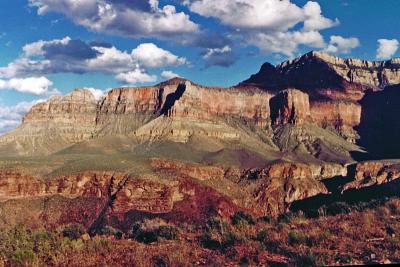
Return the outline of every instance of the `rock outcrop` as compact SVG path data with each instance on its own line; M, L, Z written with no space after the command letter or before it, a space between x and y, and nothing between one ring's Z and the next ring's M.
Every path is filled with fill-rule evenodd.
M242 175L241 182L242 185L247 187L250 192L253 196L256 202L264 210L264 215L275 216L288 211L291 204L296 201L312 197L321 194L327 194L328 192L327 188L316 178L321 178L321 176L316 174L312 166L306 164L296 163L277 163L265 168L259 169L252 169L248 170Z
M271 119L273 124L276 125L292 124L296 125L298 124L302 124L310 120L310 109L309 98L307 94L295 89L289 89L280 92L270 100L271 114Z
M400 178L400 160L382 160L380 161L369 161L358 163L355 168L354 181L348 183L343 187L342 192L350 189L357 189L379 185L388 183Z

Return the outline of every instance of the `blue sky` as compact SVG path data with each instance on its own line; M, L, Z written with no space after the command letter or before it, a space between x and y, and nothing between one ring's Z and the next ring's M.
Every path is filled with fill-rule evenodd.
M267 61L276 64L284 60L296 57L311 50L320 50L343 57L356 57L371 60L384 60L398 55L400 21L398 17L400 0L321 0L317 1L297 0L159 0L18 0L8 1L2 0L0 7L0 134L18 125L21 116L36 102L56 94L65 94L77 87L91 88L99 96L111 87L154 84L177 75L207 85L229 86L240 82L259 70L261 64Z

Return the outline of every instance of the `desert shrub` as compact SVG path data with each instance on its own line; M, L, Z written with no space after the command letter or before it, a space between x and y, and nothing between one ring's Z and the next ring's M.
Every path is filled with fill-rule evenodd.
M73 224L66 226L62 231L62 235L65 237L76 240L77 239L81 237L86 232L83 226L79 224Z
M217 235L213 235L209 233L204 233L204 234L200 236L199 241L201 245L205 248L216 250L226 251L228 249L242 242L242 240L233 232L226 232L223 234Z
M400 200L398 199L393 199L387 203L387 206L392 214L395 215L396 215L400 214Z
M326 210L326 214L329 215L335 215L349 213L351 210L349 205L345 202L335 202L328 206L327 206Z
M352 259L352 257L348 254L338 254L336 255L335 255L334 259L335 261L340 263L341 264L347 264L351 263Z
M259 231L256 236L256 240L260 242L262 242L267 238L268 234L268 230L264 229L263 229Z
M158 236L165 239L170 240L176 239L178 234L178 230L176 227L172 226L165 225L161 225L158 230L157 232Z
M151 243L156 242L160 239L158 238L163 238L169 240L171 240L176 239L179 231L178 230L175 226L165 225L153 225L149 228L146 224L142 224L138 223L133 226L132 233L132 238L138 241L138 242L147 243Z
M132 237L139 242L147 244L152 243L158 241L158 237L155 231L147 231L143 229L139 228L137 229L132 231Z
M253 225L254 224L254 220L251 215L248 214L241 211L239 211L232 215L231 218L233 224L236 225L242 222Z
M278 222L281 223L288 223L296 217L296 213L290 212L286 213L285 213L278 216Z
M208 232L215 232L222 233L228 229L229 227L228 223L218 218L212 218L207 221L205 229Z
M163 255L155 255L157 256L153 256L152 259L153 266L158 267L165 267L170 266L168 257L167 257Z
M212 235L209 233L203 233L199 238L199 242L201 246L205 248L210 249L216 250L221 248L221 243L219 240L213 239Z
M311 252L309 252L305 254L301 254L297 255L295 259L296 263L295 265L297 266L306 267L310 267L317 266L316 259L313 253Z
M121 231L110 226L105 226L100 230L100 234L102 235L109 236L113 236L117 239L121 239L123 235L122 231Z
M35 254L32 250L28 249L17 249L13 254L10 259L11 265L14 266L31 266L35 263L36 259Z
M308 240L307 236L303 233L296 231L290 231L288 235L288 241L290 245L297 244L306 244Z
M264 216L260 218L259 217L259 221L265 223L271 223L272 222L272 218L269 216Z
M107 251L111 249L111 243L108 241L110 240L102 239L94 239L90 241L89 244L88 248L93 251L98 251L105 250Z
M239 262L239 266L242 267L249 266L250 262L250 260L246 257L242 257Z

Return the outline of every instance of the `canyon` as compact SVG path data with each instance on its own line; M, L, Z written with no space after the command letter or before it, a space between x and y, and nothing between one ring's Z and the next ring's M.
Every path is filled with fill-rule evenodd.
M398 59L382 62L372 62L355 59L342 59L319 52L311 52L293 60L274 66L266 62L257 74L233 87L225 88L203 86L182 78L174 78L154 86L114 88L98 101L87 89L77 89L64 96L56 96L34 106L24 117L20 126L0 138L0 225L28 224L33 227L50 227L70 223L79 223L92 230L109 225L127 232L138 219L159 217L171 222L203 222L213 216L228 217L240 210L258 217L269 216L276 217L291 210L293 204L317 197L356 192L362 189L398 183L400 153L399 144L400 130L397 118L400 114L398 101L400 94L400 63ZM340 181L334 187L329 183L332 179Z

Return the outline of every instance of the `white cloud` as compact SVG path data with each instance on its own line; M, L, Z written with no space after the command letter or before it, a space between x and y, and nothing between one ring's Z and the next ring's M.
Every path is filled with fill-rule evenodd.
M206 63L206 67L212 66L213 65L227 67L235 63L237 59L237 56L233 53L232 48L228 45L225 46L220 48L209 48L205 50L202 57Z
M310 1L302 8L288 0L221 0L217 1L213 0L195 0L186 2L191 11L207 17L214 17L218 19L223 23L230 26L242 29L259 29L271 31L286 31L293 27L300 22L304 22L304 28L307 30L318 30L334 26L338 22L329 19L322 16L320 7L318 3Z
M42 76L42 77L15 78L7 80L0 80L0 89L11 89L22 93L26 93L34 95L44 95L57 94L58 91L50 88L53 86L53 82Z
M159 2L155 0L128 1L102 0L29 0L30 6L37 7L37 11L40 16L50 12L54 12L61 13L71 19L77 24L82 25L92 30L127 36L157 36L170 37L177 34L196 32L200 26L190 20L189 16L183 12L177 12L175 6L171 5L167 5L160 7Z
M45 101L46 100L41 99L40 100L36 100L29 102L21 102L13 106L0 106L0 134L4 134L18 126L21 122L22 117L29 111L32 106L38 103Z
M389 59L394 56L397 51L399 47L399 41L396 39L390 39L392 40L386 39L379 39L378 42L379 48L378 46L377 53L377 59Z
M83 89L90 91L92 93L96 100L99 100L105 96L106 92L106 91L100 89L96 89L91 87L84 87Z
M352 51L351 50L360 46L360 42L357 38L351 37L353 38L346 38L339 36L330 36L330 41L328 45L324 50L325 52L335 54L348 54Z
M219 20L224 24L236 29L234 36L239 37L243 43L257 46L263 53L279 53L290 57L294 56L302 45L314 48L322 48L326 46L323 36L318 31L333 27L339 24L339 19L332 20L323 16L321 8L317 2L309 1L302 7L296 5L289 0L222 0L218 1L212 0L186 0L185 3L191 11L207 17L213 17Z
M93 48L99 52L99 54L96 58L90 59L86 61L86 71L90 72L91 71L98 71L108 73L117 73L127 71L135 67L137 65L133 61L131 55L125 51L121 51L114 47L109 48L103 47L95 47Z
M316 2L309 1L306 4L303 8L304 14L306 18L305 17L304 24L304 30L306 31L321 30L325 29L330 28L339 24L339 21L336 17L335 21L330 20L332 19L327 18L322 15L322 11L320 5Z
M136 48L132 50L131 57L135 60L141 65L148 68L158 68L168 66L175 66L187 63L186 62L186 59L175 55L170 52L158 47L152 43L143 43Z
M164 71L161 73L161 77L164 79L168 79L167 80L174 78L179 77L181 76L171 71Z
M65 38L48 41L40 41L25 45L23 49L24 53L18 58L4 67L0 67L0 77L9 79L30 76L38 76L56 73L79 73L98 72L113 75L120 81L132 83L151 82L155 80L154 75L149 75L148 70L154 68L160 68L169 67L186 64L187 60L159 47L152 43L148 43L140 44L130 52L122 51L111 45L98 43L86 43L78 39L74 40L66 36ZM38 86L31 90L37 91Z
M119 81L129 84L134 85L138 83L154 82L157 81L157 76L147 74L146 72L139 68L135 69L135 70L123 73L118 74L116 77Z
M214 55L218 54L227 53L232 51L232 48L229 46L225 46L222 48L211 48L207 49L207 52L202 57L206 59L212 57Z
M310 47L317 48L323 48L325 44L323 37L318 31L309 31L305 32L301 31L296 31L294 32L281 32L270 34L259 33L249 37L247 41L249 44L253 44L260 48L265 54L275 53L279 53L285 55L292 58L300 45L306 45Z

